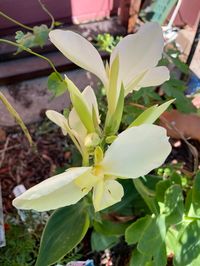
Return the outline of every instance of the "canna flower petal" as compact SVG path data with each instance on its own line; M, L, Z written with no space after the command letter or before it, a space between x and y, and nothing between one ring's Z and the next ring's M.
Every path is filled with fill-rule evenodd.
M166 135L166 131L164 128L154 125L144 124L136 127L129 128L118 135L118 136L110 146L106 152L104 158L100 164L105 174L123 178L136 178L148 174L152 170L162 165L169 154L171 150L171 146Z
M46 115L48 118L49 119L54 123L60 127L61 127L61 129L63 133L63 135L67 135L67 128L69 127L67 119L63 115L56 111L52 110L48 110L47 112L46 110Z
M160 85L166 81L169 80L170 77L168 68L164 66L161 66L153 68L146 72L144 76L139 82L135 88L132 88L132 90L138 90L142 87L145 87L156 86Z
M66 31L57 29L50 32L49 35L51 42L70 60L82 68L83 68L93 73L99 78L107 88L107 78L103 62L100 55L94 46L88 41L80 35L76 33L71 31Z
M124 191L122 186L118 181L114 180L107 180L105 181L100 181L94 186L93 193L93 204L96 212L106 208L120 201L121 201L122 198L124 194Z
M88 190L81 190L81 188L75 184L74 180L81 177L84 178L90 178L91 167L79 167L75 168L70 168L65 172L47 179L35 186L29 189L24 193L18 197L13 200L13 204L16 208L23 209L33 209L39 211L46 211L55 209L73 204L77 202L89 192Z
M141 27L137 33L129 35L122 39L118 44L113 51L111 55L110 62L110 66L118 54L119 58L119 74L123 82L125 89L135 78L149 70L157 65L159 60L161 59L164 45L164 42L162 30L158 23L154 22L148 22Z

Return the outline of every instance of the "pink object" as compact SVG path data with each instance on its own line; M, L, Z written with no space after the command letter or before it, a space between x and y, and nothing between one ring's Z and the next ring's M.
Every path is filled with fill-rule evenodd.
M53 0L42 0L42 1L57 21L62 21L65 23L71 23L72 21L75 23L80 23L88 21L97 20L107 17L113 14L117 14L118 9L120 2L120 0L70 0L61 0L57 1ZM13 0L0 0L0 10L9 16L25 24L29 25L38 25L45 22L50 21L49 17L44 11L36 0L17 0L13 7ZM0 16L0 26L1 34L3 34L2 29L5 34L6 30L17 26L10 21Z

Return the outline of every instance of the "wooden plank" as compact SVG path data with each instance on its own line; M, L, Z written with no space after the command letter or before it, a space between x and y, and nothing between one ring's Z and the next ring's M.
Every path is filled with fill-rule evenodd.
M126 33L126 28L120 24L118 17L114 17L107 20L105 20L91 23L76 25L65 25L61 28L69 30L74 31L89 39L93 39L99 34L106 33L108 32L114 36L119 35L125 35ZM11 60L15 59L29 56L29 54L25 52L20 53L17 55L13 55L16 51L16 47L2 43L0 43L0 62L2 62L6 60ZM48 41L46 45L42 48L38 47L33 48L34 51L40 53L47 52L56 51L55 47L52 45L50 41ZM12 35L7 35L9 36L5 36L2 38L14 41L14 36Z
M40 58L32 56L33 57L29 57L15 60L8 61L3 63L0 63L0 85L6 84L10 84L21 81L38 77L42 77L43 76L48 75L53 71L48 62ZM52 52L44 55L49 58L52 61L59 72L71 70L77 68L77 66L70 61L59 52ZM108 59L109 55L106 53L102 52L101 54L103 59Z

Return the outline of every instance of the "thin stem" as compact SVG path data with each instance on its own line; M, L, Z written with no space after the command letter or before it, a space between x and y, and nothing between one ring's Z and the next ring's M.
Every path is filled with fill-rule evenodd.
M27 138L30 144L31 147L33 144L33 142L28 130L23 121L19 115L16 111L8 101L4 95L0 92L0 99L5 106L9 112L15 119L16 121L19 125L23 131Z
M63 80L59 73L56 69L52 61L48 58L37 53L33 51L29 48L25 47L24 46L8 40L4 39L0 39L0 42L3 42L17 47L29 53L34 55L47 61L50 65L54 71L57 75L60 80L63 81Z
M21 27L26 29L30 31L33 31L33 28L29 27L30 26L25 25L14 19L5 14L1 11L0 12L0 16L2 16L8 20L9 20L14 23L20 26Z
M55 20L53 16L43 3L42 4L41 0L38 0L39 3L43 10L48 14L52 21L51 24L50 29L51 31L54 27Z

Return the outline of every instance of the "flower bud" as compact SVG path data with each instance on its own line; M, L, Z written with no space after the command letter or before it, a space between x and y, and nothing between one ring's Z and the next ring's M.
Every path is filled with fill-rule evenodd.
M97 146L100 142L100 138L97 133L91 133L87 135L84 141L85 146L88 148L93 148Z

